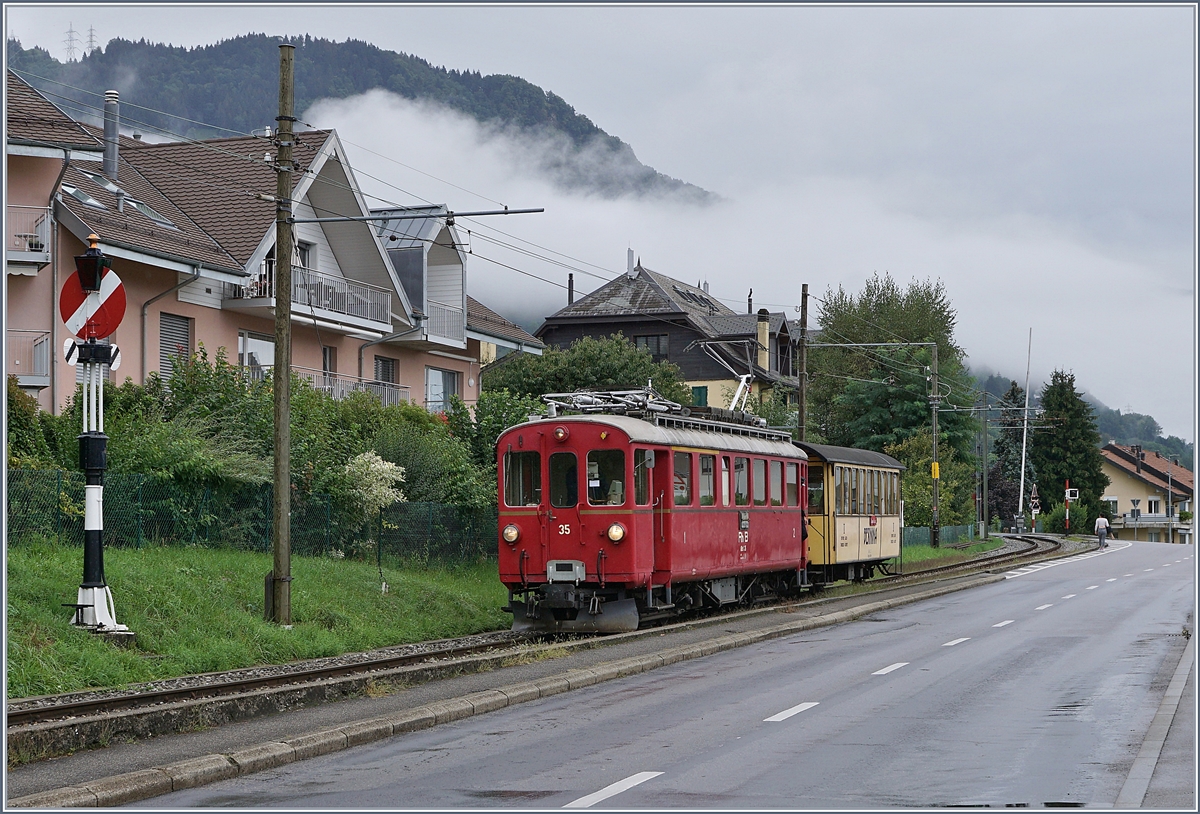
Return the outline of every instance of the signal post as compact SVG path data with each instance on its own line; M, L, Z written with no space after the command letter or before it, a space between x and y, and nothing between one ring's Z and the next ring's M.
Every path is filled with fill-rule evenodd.
M99 237L94 234L88 237L91 245L84 255L76 257L76 274L68 277L60 293L60 314L68 328L81 340L67 339L64 345L64 356L69 366L83 365L82 432L79 436L80 464L85 474L84 554L83 580L78 590L76 603L63 603L74 610L72 624L119 640L130 641L134 635L127 626L117 623L111 589L106 585L103 563L103 493L107 437L104 432L103 384L105 377L104 367L114 370L120 366L121 357L119 347L97 342L113 334L124 316L126 299L123 285L98 247Z

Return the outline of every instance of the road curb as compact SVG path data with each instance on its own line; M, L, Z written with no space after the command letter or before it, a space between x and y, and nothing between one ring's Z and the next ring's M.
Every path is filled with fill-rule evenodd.
M423 705L396 715L364 720L278 742L268 742L227 754L212 754L171 764L11 799L7 804L10 808L63 808L120 805L267 769L376 741L571 690L799 632L853 620L869 614L1004 580L1004 575L985 574L970 580L776 625L756 631L722 635L704 642L669 648L657 654L630 657L556 675Z

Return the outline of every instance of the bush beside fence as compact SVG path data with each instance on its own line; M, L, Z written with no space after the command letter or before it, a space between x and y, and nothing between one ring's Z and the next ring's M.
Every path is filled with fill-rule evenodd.
M272 485L221 489L183 485L145 475L112 473L105 476L104 503L104 541L106 547L185 546L216 547L265 552L271 550ZM293 495L291 519L291 550L298 555L325 556L395 557L422 562L463 562L495 557L498 531L497 510L427 503L397 503L384 509L376 518L350 529L336 521L328 494ZM10 470L8 474L8 537L11 545L36 535L82 545L84 504L84 474L52 470Z

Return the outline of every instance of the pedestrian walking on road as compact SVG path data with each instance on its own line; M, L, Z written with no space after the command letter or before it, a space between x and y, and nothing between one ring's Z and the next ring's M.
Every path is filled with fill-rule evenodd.
M1108 548L1107 537L1109 529L1109 521L1104 516L1100 516L1096 519L1095 526L1095 533L1099 540L1100 548Z

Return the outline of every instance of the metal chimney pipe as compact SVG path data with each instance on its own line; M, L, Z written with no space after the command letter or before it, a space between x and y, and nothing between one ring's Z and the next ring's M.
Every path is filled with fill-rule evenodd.
M636 276L634 269L635 269L634 252L632 248L627 249L627 275L632 278Z
M568 278L568 305L573 304L575 295L574 288L574 278L573 273L569 273Z
M119 106L119 95L117 90L109 90L105 92L104 109L104 140L103 169L106 176L115 183L118 179Z
M752 287L749 291L747 303L747 314L754 314L753 303L753 291Z

